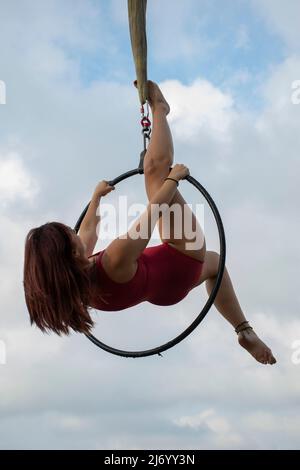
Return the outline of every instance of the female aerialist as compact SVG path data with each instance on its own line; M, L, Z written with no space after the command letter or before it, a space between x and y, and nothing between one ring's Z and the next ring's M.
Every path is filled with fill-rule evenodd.
M94 308L107 311L119 311L146 301L161 306L176 304L186 296L190 290L205 282L208 293L212 290L218 270L219 254L206 250L204 235L198 221L178 189L179 181L190 173L184 164L177 164L171 169L173 162L173 142L167 119L170 108L158 86L149 80L149 98L153 119L153 131L144 161L145 186L149 202L145 211L124 236L115 239L103 250L93 255L98 236L99 217L97 213L101 198L115 189L103 180L96 187L78 235L70 227L58 222L47 223L29 231L25 246L24 279L25 298L31 321L43 331L53 331L58 334L68 334L70 328L78 332L89 333L93 325L89 309ZM273 365L276 361L270 349L261 341L247 321L237 299L226 267L214 306L234 328L240 344L259 362ZM162 243L157 246L147 247L157 221ZM188 220L192 226L190 232L186 235L185 225ZM171 210L171 206L180 208L182 217ZM162 207L158 212L152 208ZM143 236L132 236L143 232Z

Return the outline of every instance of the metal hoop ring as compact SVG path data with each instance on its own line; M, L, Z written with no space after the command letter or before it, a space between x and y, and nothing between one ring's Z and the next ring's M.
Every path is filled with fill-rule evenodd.
M185 179L191 184L203 195L210 207L214 216L218 228L220 247L220 256L217 276L215 284L209 297L202 310L194 321L180 334L173 339L162 345L154 348L142 351L127 351L114 348L102 342L94 336L92 334L86 335L88 339L100 348L110 353L118 356L136 358L149 356L157 354L161 356L161 353L169 349L177 344L187 337L203 320L213 304L219 289L222 279L225 267L226 251L226 243L223 225L221 217L214 201L204 187L194 178L189 174ZM138 174L143 174L143 169L140 167L122 174L113 180L108 182L109 184L114 186L124 180ZM74 230L78 233L80 226L89 206L89 203L80 216L75 226Z

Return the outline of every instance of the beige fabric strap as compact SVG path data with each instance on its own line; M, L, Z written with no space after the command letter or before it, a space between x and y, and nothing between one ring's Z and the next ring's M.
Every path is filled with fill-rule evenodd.
M139 98L142 105L145 104L148 97L147 74L147 47L146 24L146 16L147 0L128 0L128 13L131 43L136 72L136 76L138 83Z

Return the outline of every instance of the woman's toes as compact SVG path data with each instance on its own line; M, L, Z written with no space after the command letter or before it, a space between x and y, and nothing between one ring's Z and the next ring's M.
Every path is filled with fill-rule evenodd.
M272 353L270 349L268 348L266 351L267 363L270 364L272 363Z
M269 359L269 363L273 365L274 364L277 362L271 351L270 352Z
M262 351L261 353L254 355L255 359L262 364L265 364L266 362L266 358L264 353Z
M271 365L276 363L277 362L275 358L272 353L272 351L268 348L265 352L263 359L264 360L264 364L269 364Z
M265 352L262 357L261 363L266 364L267 364L267 357L266 352Z
M267 362L268 364L272 364L272 356L273 358L271 350L268 350L267 353Z
M269 357L268 350L265 350L264 357L264 358L266 365L269 361Z

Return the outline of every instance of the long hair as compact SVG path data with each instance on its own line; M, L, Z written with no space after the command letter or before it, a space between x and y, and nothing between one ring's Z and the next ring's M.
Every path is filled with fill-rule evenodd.
M88 333L94 324L88 310L89 301L92 290L91 274L86 267L82 266L79 260L74 256L71 230L68 226L58 222L52 222L30 230L26 238L24 266L24 276L23 280L26 304L29 312L31 324L35 324L44 332L53 331L59 335L69 333L72 328L75 332Z

